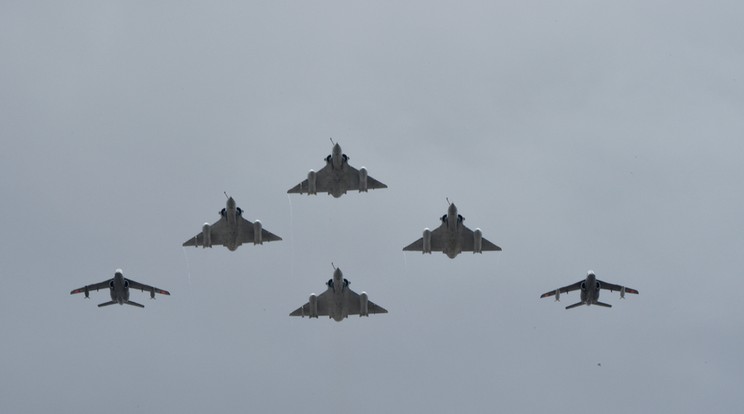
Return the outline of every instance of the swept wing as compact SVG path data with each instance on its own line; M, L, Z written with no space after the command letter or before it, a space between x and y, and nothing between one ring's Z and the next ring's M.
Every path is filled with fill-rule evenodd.
M348 288L348 293L346 296L346 305L349 315L357 315L361 313L360 304L360 295ZM369 314L388 313L388 311L380 306L368 300L367 310Z
M639 294L640 293L636 290L631 288L625 287L618 285L604 282L600 280L596 281L600 283L600 288L612 291L622 291L624 287L625 293Z
M240 243L246 243L253 242L255 232L254 227L254 223L246 219L239 217L240 237ZM271 241L275 241L282 240L280 237L262 228L261 231L261 237L263 242Z
M542 298L553 296L557 294L558 293L562 293L560 294L567 293L572 291L579 290L581 287L581 283L585 281L583 280L567 286L551 291L547 292L541 295L541 299Z
M93 291L93 290L97 291L101 289L110 289L111 284L110 286L111 279L95 284L85 286L71 291L70 294L74 294L81 293L85 292L86 287L88 291Z
M317 296L317 316L328 316L330 307L329 302L330 293L331 289L329 288L324 292ZM309 302L292 312L289 316L310 316L310 306Z
M347 164L339 171L333 169L330 164L326 164L323 168L316 172L316 193L323 193L334 192L334 190L347 191L359 190L360 186L359 170ZM308 179L302 180L302 182L288 190L288 193L309 193ZM367 176L367 188L372 189L387 188L387 186L370 176Z
M470 229L463 224L461 233L462 241L462 251L474 251L474 231ZM481 251L501 251L502 249L498 246L488 240L484 238L481 238Z
M127 278L129 284L129 288L133 289L137 289L143 291L152 292L165 295L170 295L169 291L164 290L144 284L135 281Z
M219 220L210 226L211 245L225 245L227 241L227 236L229 228L226 217L221 217ZM200 232L190 239L183 243L183 246L204 246L204 236L202 232Z
M431 232L431 251L443 251L446 245L446 239L447 231L446 226L443 222L442 224ZM405 251L423 251L423 237L422 237L402 249Z

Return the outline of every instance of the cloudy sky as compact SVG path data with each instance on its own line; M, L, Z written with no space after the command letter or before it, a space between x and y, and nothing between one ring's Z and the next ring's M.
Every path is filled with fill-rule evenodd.
M0 411L9 413L256 412L556 412L737 412L744 406L743 218L744 146L744 7L738 2L469 1L73 2L8 1L0 2L0 215L5 236L0 242ZM331 136L351 159L390 188L337 198L285 194L331 152ZM401 252L447 210L446 197L457 204L468 225L502 247L504 252L449 257ZM287 317L332 276L332 263L340 267L357 292L363 291L391 313L335 322ZM225 206L224 191L233 196L248 217L285 240L236 250L180 247ZM539 294L580 280L590 268L603 280L636 288L642 293L621 301L617 293L602 294L613 307L564 310L579 294L564 295L560 304ZM97 307L109 294L69 295L69 290L111 278L117 267L134 280L172 291L152 302L140 291L132 296L147 307Z

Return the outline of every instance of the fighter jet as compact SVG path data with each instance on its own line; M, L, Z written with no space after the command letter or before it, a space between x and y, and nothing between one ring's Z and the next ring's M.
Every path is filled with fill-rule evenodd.
M625 297L625 293L638 294L637 290L618 285L607 283L597 279L593 271L589 270L585 280L542 294L540 298L543 298L555 295L558 302L561 293L567 293L576 290L581 290L581 302L567 306L566 309L571 309L581 305L597 305L605 307L612 307L612 305L604 303L598 301L600 293L600 289L604 289L612 291L619 291L621 299Z
M433 251L441 251L449 257L453 259L462 251L471 251L474 253L482 253L482 251L502 251L500 247L482 237L482 232L478 228L474 231L463 225L464 217L458 214L455 204L451 203L448 209L448 213L444 215L440 218L441 222L440 226L432 231L427 228L424 229L423 237L402 249L405 251L419 251L430 254Z
M311 294L308 303L307 303L290 314L290 316L297 316L313 318L317 318L320 316L328 316L339 322L351 315L359 314L360 316L367 316L371 313L388 313L388 311L369 300L366 293L357 294L349 288L350 282L344 278L340 269L336 268L332 278L326 284L328 287L326 291L319 295Z
M358 170L348 164L349 157L343 153L340 146L337 142L333 147L332 153L325 158L326 164L323 168L316 172L312 170L308 173L308 178L289 190L288 193L307 193L308 195L326 192L337 199L350 190L357 190L360 192L366 192L370 189L387 188L386 185L367 175L367 169L363 167Z
M183 243L183 246L201 246L205 248L215 245L222 245L226 247L231 251L235 251L241 244L251 242L255 245L265 242L283 240L269 231L263 229L260 221L250 222L242 217L243 210L237 206L233 198L229 197L225 208L220 211L221 218L211 226L207 223L203 224L202 232Z
M155 293L166 295L171 294L167 291L147 285L142 284L130 279L125 279L121 269L117 269L113 279L91 285L87 285L81 288L71 291L71 294L84 293L86 298L89 298L89 293L91 290L110 289L111 301L99 304L98 307L108 306L117 303L121 305L126 304L142 308L145 306L129 300L129 289L131 288L143 291L149 291L151 299L155 299Z

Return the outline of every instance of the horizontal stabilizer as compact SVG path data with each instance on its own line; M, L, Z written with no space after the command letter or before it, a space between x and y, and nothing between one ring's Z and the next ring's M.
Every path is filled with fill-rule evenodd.
M102 303L98 305L98 307L102 307L112 305L118 302L114 301L110 301L108 302Z
M566 307L565 309L571 309L579 306L584 305L584 302L580 302L573 304Z
M611 306L612 308L612 305L600 302L595 302L594 305L596 305L610 308Z
M142 308L144 308L144 305L131 301L126 301L123 303L130 305Z

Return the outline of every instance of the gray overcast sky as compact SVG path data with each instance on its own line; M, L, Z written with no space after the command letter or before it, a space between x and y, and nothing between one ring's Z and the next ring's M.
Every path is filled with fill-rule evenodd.
M739 412L744 405L743 219L744 43L741 2L683 2L500 1L443 2L396 1L146 2L1 2L0 7L0 209L5 237L0 240L0 409L3 413L260 412L539 412L573 413L599 409L604 412ZM338 140L357 168L362 166L390 188L341 198L289 196L285 192L322 164L331 147L328 136ZM331 261L340 266L356 291L363 291L391 313L337 322L287 317L332 276ZM206 221L215 222L225 201L223 190L233 195L249 220L257 220L285 241L236 250L180 248ZM457 204L468 225L505 250L481 255L403 254L401 249L446 212L445 196ZM145 293L133 293L147 308L95 307L109 296L99 291L87 302L69 290L111 277L118 266L132 279L170 290L173 295L149 302ZM638 288L642 294L620 301L618 293L602 295L614 308L562 309L579 297L569 293L559 304L539 294L580 280L590 268L603 280Z

